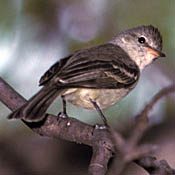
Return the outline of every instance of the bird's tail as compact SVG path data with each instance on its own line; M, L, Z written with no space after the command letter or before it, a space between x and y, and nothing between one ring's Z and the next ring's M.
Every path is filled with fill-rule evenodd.
M58 96L62 94L63 89L58 89L54 87L46 87L48 86L44 87L35 95L27 102L25 104L15 111L8 116L8 119L24 119L25 121L32 122L36 122L42 120L42 119L44 116L44 115L51 104L56 98Z

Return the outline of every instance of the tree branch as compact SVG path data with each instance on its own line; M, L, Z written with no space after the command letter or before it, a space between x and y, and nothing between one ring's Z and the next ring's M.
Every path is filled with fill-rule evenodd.
M164 175L175 174L175 171L170 167L166 161L159 161L155 158L150 156L144 156L153 151L153 147L149 145L144 145L138 146L138 142L142 136L144 132L148 127L148 113L153 107L156 102L162 97L172 92L175 92L175 85L166 88L159 92L147 106L143 110L137 117L136 123L133 129L132 133L128 139L124 139L121 134L115 131L111 128L108 130L101 130L72 118L60 118L57 116L46 114L44 119L39 122L31 123L23 121L26 125L39 135L60 139L71 141L78 143L82 143L91 146L93 149L93 153L90 165L89 166L89 174L94 175L105 175L108 169L107 166L109 160L112 156L112 154L117 152L122 157L119 165L117 161L114 163L123 167L117 172L121 173L129 161L134 161L152 175L155 175L155 173L160 172ZM23 105L27 101L20 95L1 78L0 79L0 99L7 107L13 111ZM116 174L117 168L115 172Z

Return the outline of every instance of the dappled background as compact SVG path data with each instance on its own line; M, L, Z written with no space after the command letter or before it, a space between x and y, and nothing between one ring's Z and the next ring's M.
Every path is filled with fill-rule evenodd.
M174 82L175 66L174 50L175 48L175 13L174 9L175 5L175 1L169 0L164 0L154 1L150 0L144 1L136 0L134 1L126 0L51 0L47 1L41 0L0 0L0 75L23 96L28 99L39 90L38 82L43 73L54 63L72 52L89 46L101 44L109 40L120 31L140 25L147 25L151 24L159 28L163 37L163 50L167 56L158 60L144 70L139 83L135 89L124 99L103 112L108 117L109 123L122 132L127 133L126 128L130 128L130 122L134 117L154 95L158 91ZM11 111L0 102L0 174L38 174L84 174L90 159L91 153L89 147L52 139L42 138L36 135L30 130L20 121L8 121L6 118ZM175 160L172 152L175 145L174 139L175 133L174 127L175 123L174 115L175 95L171 95L156 106L151 114L150 123L152 127L145 137L145 141L152 143L160 144L160 148L157 152L158 157L167 159L170 164L175 167ZM88 111L68 104L68 114L90 124L102 123L96 111ZM59 99L48 109L50 113L57 114L61 109L61 103ZM146 173L139 169L131 165L129 174L136 169L141 175Z

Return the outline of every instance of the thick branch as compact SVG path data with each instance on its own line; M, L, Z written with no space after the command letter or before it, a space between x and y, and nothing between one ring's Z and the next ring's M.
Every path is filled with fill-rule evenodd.
M100 174L98 175L102 175L106 173L107 169L107 164L110 158L113 151L113 144L110 139L110 133L106 130L94 129L96 128L92 126L84 123L74 118L59 118L58 116L50 115L47 114L44 119L40 122L31 123L24 121L23 122L30 128L39 135L62 139L75 142L78 143L82 143L93 147L93 152L94 152L92 160L89 169L90 174L95 175ZM21 96L1 78L0 79L0 101L2 101L7 107L13 111L15 110L24 104L25 104L26 100ZM104 151L103 153L101 150L102 148ZM98 148L99 144L101 146ZM95 171L95 169L97 170L99 171Z
M137 144L143 133L148 126L147 115L150 110L157 101L161 97L175 91L175 86L173 85L160 92L153 100L149 105L149 107L146 106L143 112L138 116L147 116L145 117L141 117L137 121L132 133L129 139L125 140L120 134L114 131L103 130L97 129L91 126L81 122L76 119L72 118L59 118L56 116L47 114L44 119L40 122L34 123L23 122L35 132L41 135L52 137L85 144L93 147L93 154L91 162L89 169L90 174L95 175L104 175L107 170L107 166L108 162L111 157L113 152L116 152L116 148L121 153L127 157L123 157L123 167L130 161L137 159L136 163L141 166L151 174L153 175L161 169L161 175L168 175L168 173L175 174L174 170L169 167L167 163L159 161L152 157L148 157L140 158L144 156L144 151L148 153L149 149L143 149L143 147L138 147ZM13 111L18 108L27 101L21 96L3 80L0 77L0 99L7 107ZM128 144L127 148L130 150L120 149ZM149 171L154 168L155 171ZM113 133L113 137L112 138L111 133ZM138 134L139 131L142 134ZM149 159L149 164L147 163Z

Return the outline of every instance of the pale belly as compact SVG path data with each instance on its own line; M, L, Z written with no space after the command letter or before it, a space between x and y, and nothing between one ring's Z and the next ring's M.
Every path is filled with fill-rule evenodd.
M132 88L128 89L123 88L121 89L93 89L85 88L73 88L68 90L63 94L67 102L71 103L76 106L82 107L86 109L92 110L96 110L95 109L91 101L89 100L91 99L95 101L101 109L103 109L107 108L115 103L119 101L130 92Z

